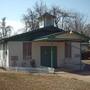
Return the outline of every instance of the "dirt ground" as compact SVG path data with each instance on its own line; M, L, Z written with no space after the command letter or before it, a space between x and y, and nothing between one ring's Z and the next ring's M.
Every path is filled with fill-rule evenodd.
M13 72L1 71L0 74L0 90L90 90L90 76L89 74L85 75L84 74L86 73L82 73L82 75L80 75L81 73L76 74L65 72L58 72L55 74L38 73L29 73Z

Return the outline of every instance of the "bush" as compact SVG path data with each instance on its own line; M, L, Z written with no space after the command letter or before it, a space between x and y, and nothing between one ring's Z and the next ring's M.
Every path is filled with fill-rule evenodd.
M30 63L32 67L36 67L36 64L34 59L33 58L30 62Z

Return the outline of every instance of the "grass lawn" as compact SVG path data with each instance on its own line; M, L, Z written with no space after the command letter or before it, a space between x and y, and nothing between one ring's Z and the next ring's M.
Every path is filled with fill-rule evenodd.
M81 81L75 79L65 78L58 76L54 75L48 76L44 75L46 76L34 75L29 74L15 73L0 73L0 90L90 90L90 83Z

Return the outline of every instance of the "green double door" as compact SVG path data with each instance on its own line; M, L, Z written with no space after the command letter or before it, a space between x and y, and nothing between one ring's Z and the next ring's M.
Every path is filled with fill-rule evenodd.
M57 47L55 46L41 46L41 66L52 67L56 68L57 66Z

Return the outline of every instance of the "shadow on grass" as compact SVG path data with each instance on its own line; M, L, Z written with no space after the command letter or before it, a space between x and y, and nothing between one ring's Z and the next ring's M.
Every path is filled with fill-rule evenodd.
M81 75L86 76L90 76L90 64L85 64L84 68L82 69L84 70L74 70L70 68L65 68L67 67L63 68L58 68L54 71L57 72L62 72L63 71L69 73Z

